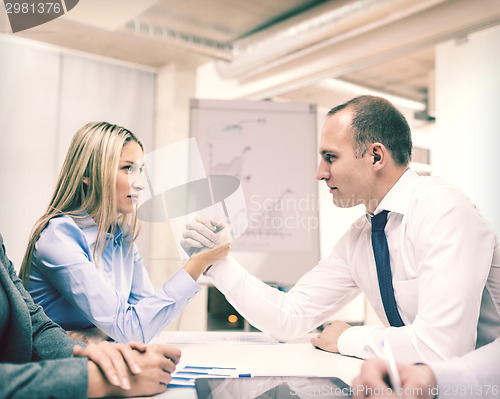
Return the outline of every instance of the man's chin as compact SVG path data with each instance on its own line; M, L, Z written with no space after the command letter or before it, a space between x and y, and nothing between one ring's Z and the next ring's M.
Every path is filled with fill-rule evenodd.
M351 199L345 199L333 197L333 203L336 207L341 208L350 208L355 206L357 204Z

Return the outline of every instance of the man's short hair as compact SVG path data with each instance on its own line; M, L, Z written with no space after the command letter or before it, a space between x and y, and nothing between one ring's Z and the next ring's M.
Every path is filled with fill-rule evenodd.
M367 95L363 95L352 99L345 103L332 108L327 114L328 117L342 110L347 109L352 111L352 119L351 123L352 131L355 143L354 148L356 157L363 157L370 145L376 142L383 144L390 151L395 162L399 165L404 166L408 165L411 159L412 151L412 146L411 131L405 117L386 99L379 97Z

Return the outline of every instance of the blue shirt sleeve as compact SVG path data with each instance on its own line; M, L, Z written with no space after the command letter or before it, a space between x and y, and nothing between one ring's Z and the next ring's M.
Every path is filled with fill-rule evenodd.
M143 263L143 259L134 243L133 248L133 271L132 284L129 298L128 303L135 304L154 293L154 289L151 282L150 278L145 268Z
M39 270L61 294L66 301L78 309L92 323L112 338L119 342L137 341L148 342L176 317L200 289L199 285L182 269L161 287L156 293L150 294L152 287L138 252L134 254L134 263L128 272L134 274L131 292L125 294L116 289L92 261L91 250L81 230L70 217L54 218L42 233L35 247L34 262ZM51 309L52 313L58 309Z

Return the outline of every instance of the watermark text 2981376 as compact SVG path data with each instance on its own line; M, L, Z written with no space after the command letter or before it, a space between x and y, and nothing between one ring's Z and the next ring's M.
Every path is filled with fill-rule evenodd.
M28 29L50 21L64 14L74 7L78 2L80 0L51 0L47 1L31 0L4 0L5 8L13 33Z
M48 2L46 3L41 2L37 4L24 2L23 3L15 2L16 3L9 2L5 2L5 5L7 14L49 14L53 13L63 15L64 11L59 3Z

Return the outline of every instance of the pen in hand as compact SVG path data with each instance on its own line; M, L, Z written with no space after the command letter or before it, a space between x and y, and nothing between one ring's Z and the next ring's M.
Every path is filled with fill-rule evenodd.
M401 389L401 380L397 368L396 364L391 348L387 339L384 339L383 345L384 349L384 355L388 371L389 381L391 386L394 393L399 396Z

